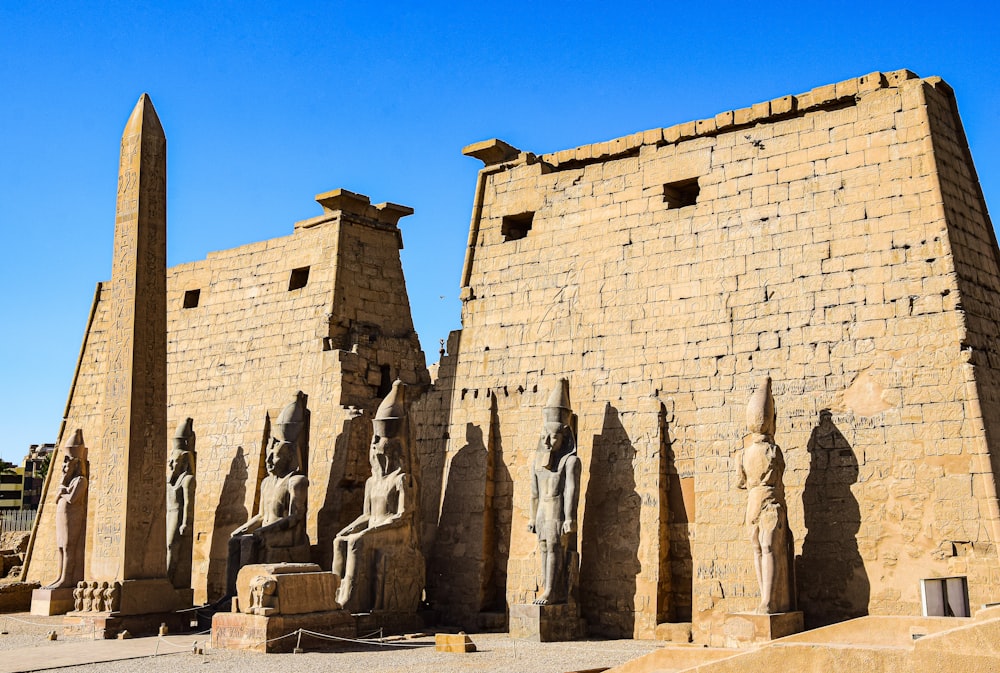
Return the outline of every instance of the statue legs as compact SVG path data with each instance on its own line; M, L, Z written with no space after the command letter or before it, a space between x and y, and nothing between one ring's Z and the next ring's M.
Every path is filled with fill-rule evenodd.
M546 605L564 602L566 598L565 575L565 569L568 559L560 537L556 537L554 541L539 539L539 546L542 556L543 580L543 593L533 603L539 605Z
M409 600L409 580L418 577L421 588L423 577L423 558L415 548L408 529L396 527L376 528L335 537L332 571L341 578L336 601L349 612L365 612L373 610L394 609L397 604L414 602L412 609L416 609L416 601ZM406 573L396 566L401 563L408 567ZM393 566L389 573L386 564Z
M757 609L759 614L770 614L775 611L776 603L784 603L780 598L776 601L774 581L775 577L775 564L774 545L776 537L780 537L778 529L783 523L776 508L768 506L760 513L756 525L751 526L750 531L751 541L754 548L754 567L761 593L761 602Z
M355 585L360 578L358 578L358 556L364 554L364 532L335 537L334 543L334 555L332 567L332 571L342 579L337 594L337 602L347 609L353 611L355 607L354 602Z
M227 595L233 596L237 595L237 579L239 570L244 566L258 561L260 554L260 542L255 536L251 535L241 535L230 538L228 544L227 579L226 585Z

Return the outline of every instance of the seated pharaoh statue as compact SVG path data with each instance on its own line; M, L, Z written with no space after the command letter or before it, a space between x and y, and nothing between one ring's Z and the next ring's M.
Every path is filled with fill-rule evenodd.
M260 489L260 504L258 513L232 533L229 542L227 573L227 594L235 595L239 569L246 565L260 563L310 562L310 548L306 528L307 495L308 479L300 470L302 463L301 441L307 413L304 393L298 392L295 401L284 408L275 425L275 431L268 444L266 455L267 476L263 479Z
M414 613L417 609L424 585L424 560L419 548L417 530L418 493L416 481L412 469L404 400L405 386L397 380L388 396L381 402L373 421L373 435L369 455L373 475L366 481L362 514L337 534L334 541L333 572L342 578L337 598L341 605L352 613L382 611Z

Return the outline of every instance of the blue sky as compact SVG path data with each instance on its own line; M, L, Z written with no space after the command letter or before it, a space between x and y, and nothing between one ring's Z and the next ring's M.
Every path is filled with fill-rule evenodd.
M877 70L908 68L923 76L940 75L954 87L988 204L1000 203L1000 11L991 3L966 3L947 10L942 3L588 3L406 3L146 2L30 3L0 0L0 227L7 246L0 272L6 329L0 331L0 456L19 461L29 444L55 440L96 282L110 277L119 138L130 110L144 90L153 99L168 138L168 253L170 265L203 258L206 253L291 233L293 222L320 213L314 194L340 187L414 207L417 213L403 220L403 262L415 322L429 361L435 360L439 339L460 325L458 290L478 162L460 155L463 145L496 136L522 149L542 153L699 118Z

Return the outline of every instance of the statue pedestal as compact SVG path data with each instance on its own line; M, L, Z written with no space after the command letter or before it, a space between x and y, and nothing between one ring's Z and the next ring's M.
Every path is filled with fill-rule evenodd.
M190 632L191 617L189 613L167 612L158 612L139 615L125 615L109 612L74 612L67 613L67 621L71 620L82 626L92 628L96 639L113 639L126 629L132 636L145 636L156 635L161 625L165 624L171 634Z
M725 618L723 629L726 647L743 647L768 642L772 640L800 632L804 630L803 613L799 611L772 614L744 613L728 613Z
M166 624L171 633L182 633L190 630L192 614L178 611L191 607L192 590L188 589L177 590L165 579L128 580L121 582L119 609L115 611L69 611L66 617L81 625L92 627L97 638L112 639L125 629L134 636L157 634L161 624Z
M243 649L261 652L291 652L298 642L296 631L303 629L341 638L353 638L382 630L387 634L423 630L423 622L416 613L382 611L354 614L342 608L335 600L340 578L334 573L322 571L318 565L307 563L251 564L240 569L237 580L237 595L233 603L233 613L215 613L212 622L212 647L224 649ZM317 637L306 635L305 640L314 645ZM336 644L325 640L324 647Z
M295 614L273 614L264 615L233 612L219 612L214 615L212 621L212 647L222 649L240 649L264 653L291 652L299 641L295 631L302 629L343 638L358 638L382 630L384 635L421 631L425 627L418 614L386 613L373 613L351 614L348 610L338 609L329 611ZM338 643L328 640L319 641L318 637L303 635L303 645L310 648L321 641L324 648L336 647ZM346 642L340 644L349 648L352 643Z
M46 616L66 614L74 609L74 603L73 588L46 589L40 588L32 591L30 613L33 615Z
M263 615L219 612L214 615L212 621L212 648L217 649L237 649L254 651L263 653L290 652L295 648L298 641L297 635L287 636L301 629L344 638L357 638L356 619L346 610L332 610L332 611L284 615ZM304 635L308 642L315 644L317 639ZM323 641L324 646L333 645L333 641Z
M542 642L569 641L583 638L586 630L585 621L580 617L578 604L541 605L529 604L516 604L510 606L509 631L511 637Z

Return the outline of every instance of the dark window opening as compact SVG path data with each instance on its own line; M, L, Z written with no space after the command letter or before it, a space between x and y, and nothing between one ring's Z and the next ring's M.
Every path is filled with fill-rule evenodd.
M392 388L391 366L386 364L379 366L380 372L380 380L377 393L377 397L382 398L386 397L390 393Z
M196 307L199 305L200 295L200 289L196 289L192 290L189 290L185 292L183 300L183 308L187 309Z
M306 286L308 280L310 267L309 266L293 269L290 276L288 290L290 291L300 289Z
M697 177L685 180L664 184L663 189L663 198L669 209L681 208L693 205L697 202L700 190Z
M531 230L534 212L529 212L517 215L503 217L501 232L505 241L509 241L518 240L526 237L530 228Z

